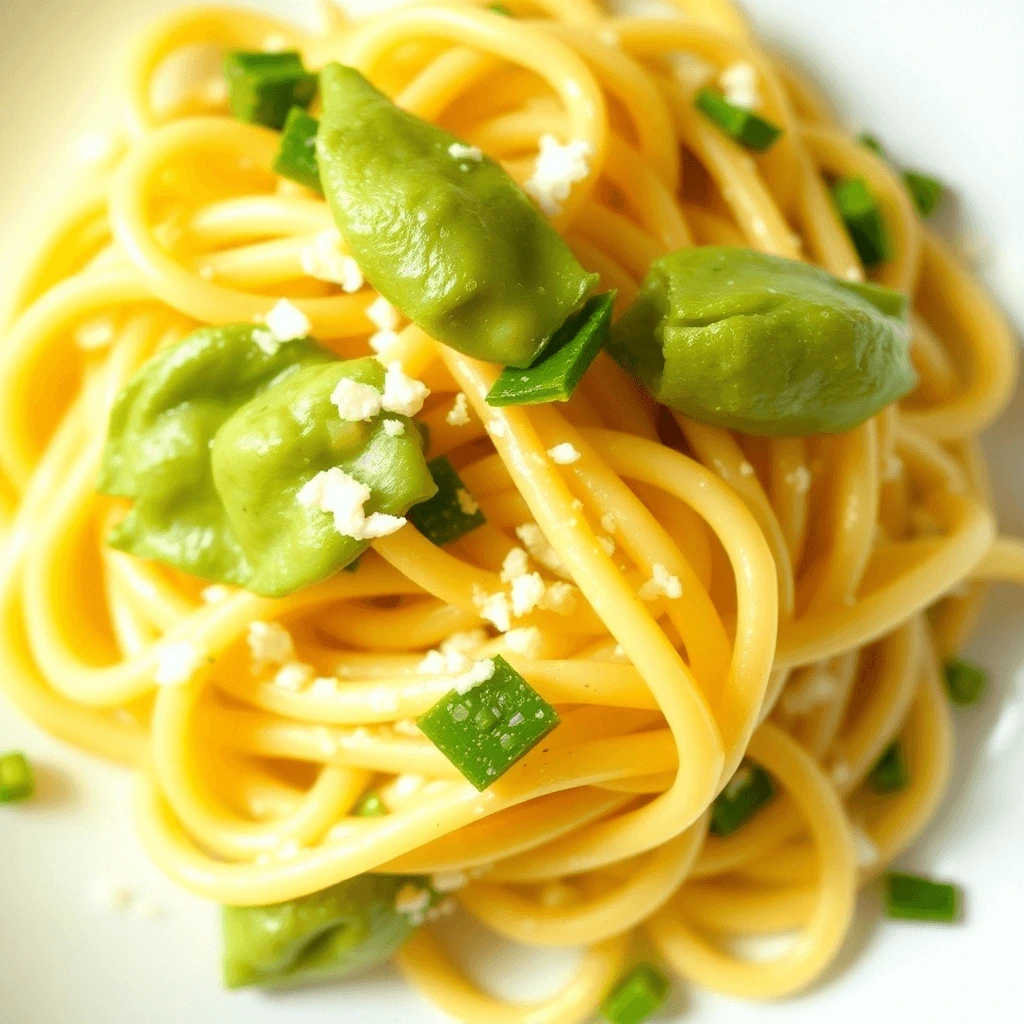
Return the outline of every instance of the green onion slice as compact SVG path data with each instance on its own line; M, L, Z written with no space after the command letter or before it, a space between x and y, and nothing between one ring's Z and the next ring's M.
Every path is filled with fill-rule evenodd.
M471 683L464 693L455 688L416 721L420 729L458 770L480 791L487 789L559 724L559 715L509 663L499 656L494 656L492 674L481 682Z
M905 789L909 782L909 773L903 751L902 745L899 740L895 740L883 753L868 775L868 782L872 789L880 793L891 793Z
M959 706L970 706L981 700L987 685L987 674L982 668L961 658L948 658L944 664L944 677L948 696L953 703Z
M565 322L536 361L527 369L504 368L487 395L487 403L493 406L526 405L569 400L584 375L606 342L611 324L611 315L616 293L611 291L593 297L576 313Z
M941 201L944 193L944 185L934 177L914 171L907 171L902 174L903 181L921 217L928 217L933 213Z
M770 775L763 768L746 759L712 805L710 832L722 838L730 836L744 825L774 798L775 788Z
M229 108L234 117L247 122L260 124L276 129L281 129L292 106L307 107L315 95L317 87L317 76L305 70L297 50L271 53L234 51L225 54L223 67L228 86Z
M890 260L893 254L888 230L880 206L863 177L839 180L832 188L833 200L864 266L869 268Z
M20 802L28 799L33 795L35 787L33 771L29 762L23 752L10 752L0 756L0 803Z
M291 107L284 125L280 147L271 167L276 174L294 181L312 190L323 194L316 151L316 138L320 122L300 107Z
M760 117L751 111L730 103L717 91L706 86L698 91L695 97L695 105L698 110L722 129L726 134L745 147L760 152L768 150L782 134L782 129Z
M954 884L937 882L923 877L897 872L888 872L885 877L885 898L887 915L892 918L947 923L953 923L959 919L962 906L962 891Z
M646 1020L666 1002L671 988L668 978L656 967L649 963L640 963L616 984L602 1005L602 1014L610 1024L639 1024Z
M445 456L440 456L428 462L428 467L438 488L437 493L430 499L414 506L407 512L407 517L426 538L438 546L448 544L484 524L486 520L476 501L466 489L456 470Z

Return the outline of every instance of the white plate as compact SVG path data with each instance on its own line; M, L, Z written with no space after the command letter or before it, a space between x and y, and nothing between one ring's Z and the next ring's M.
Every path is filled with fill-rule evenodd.
M0 701L0 748L25 747L41 771L39 798L23 807L0 810L0 1024L380 1024L428 1024L442 1020L386 969L339 987L275 997L223 993L219 984L216 910L176 890L148 863L137 844L128 815L130 778L44 737ZM879 921L875 897L863 896L858 923L837 964L813 991L790 1002L758 1007L687 990L667 1018L713 1024L892 1022L912 1014L925 1021L1019 1021L1024 848L1024 594L1000 587L989 604L970 651L992 670L992 687L982 707L959 714L954 792L923 840L903 858L904 865L963 882L968 894L966 922L956 929ZM1024 100L1024 7L1019 0L746 0L762 36L793 54L825 84L852 128L871 127L898 160L936 172L954 191L943 224L950 234L966 233L987 243L986 277L1024 324L1024 136L1019 129ZM0 108L5 113L0 145L0 280L17 264L22 242L73 173L72 144L84 131L103 127L125 39L155 13L179 5L170 0L0 0ZM1024 416L1024 395L1020 394L986 440L1004 530L1024 532L1024 480L1020 471ZM166 910L158 920L110 913L91 898L98 879L124 883ZM500 958L504 979L532 971L530 957L491 948L491 969ZM266 0L257 6L297 15L307 9L302 0ZM551 983L572 957L562 956L533 974Z

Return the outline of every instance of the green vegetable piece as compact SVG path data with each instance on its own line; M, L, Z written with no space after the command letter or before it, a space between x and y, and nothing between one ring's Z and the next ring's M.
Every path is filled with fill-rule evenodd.
M223 66L228 85L230 111L235 118L248 122L260 124L280 130L291 107L307 107L316 93L317 83L316 75L306 71L298 51L268 52L236 52L225 53Z
M514 13L506 6L500 3L493 3L488 6L488 10L497 14L508 17L515 17Z
M710 832L722 838L730 836L748 822L774 798L775 788L770 776L763 768L746 759L712 805Z
M704 87L697 92L694 102L697 109L733 139L747 148L760 152L766 152L782 134L782 129L745 108L737 106L729 102L717 91L709 87Z
M987 687L987 674L981 667L960 658L949 658L944 663L944 677L948 696L953 703L959 706L970 706L981 700Z
M635 304L613 327L608 351L629 371L643 381L658 401L702 421L760 436L799 436L847 431L911 390L917 380L909 358L909 331L906 299L899 293L875 285L841 281L819 268L742 248L700 247L673 253L653 263Z
M962 905L962 893L959 887L953 884L936 882L926 878L898 872L888 872L885 877L885 898L887 915L892 918L947 923L956 922L960 917Z
M887 155L880 141L871 133L864 132L857 136L858 143L868 149L878 157L884 160L888 159Z
M507 369L502 371L487 395L487 402L493 406L525 405L569 400L585 373L606 342L610 328L615 292L607 292L593 297L559 329L549 345L534 364L525 370Z
M484 524L486 520L478 505L466 489L460 477L447 457L439 456L429 462L428 466L437 489L433 497L409 509L408 518L427 539L439 546L448 544Z
M23 752L10 752L0 756L0 804L25 801L33 795L35 789L34 776L30 763Z
M944 193L944 187L941 182L931 176L913 171L905 171L902 176L905 185L921 217L928 217L933 213L941 201Z
M316 138L320 122L300 107L291 107L284 125L280 147L272 166L274 172L322 194L322 189L316 152Z
M396 910L396 898L405 885L412 885L429 894L430 904L436 899L425 880L417 876L363 874L300 898L266 906L239 907L225 906L222 911L223 953L223 978L228 989L250 986L280 987L335 980L368 969L388 959L415 931L414 917Z
M509 663L498 655L493 659L494 671L490 678L461 693L454 689L417 720L420 729L462 774L481 792L488 788L559 724L559 715Z
M868 774L868 782L872 789L880 793L890 793L899 791L906 788L909 783L909 773L903 751L902 744L896 739L885 751Z
M366 817L373 817L384 816L389 813L388 809L380 795L375 792L371 792L364 795L357 804L351 813L355 816Z
M640 963L618 982L606 998L601 1009L602 1014L610 1024L642 1024L667 1001L671 986L667 977L651 963Z
M863 177L839 180L832 188L833 199L863 264L867 269L892 259L892 248L888 229L876 198Z
M317 146L321 178L334 218L352 254L374 287L429 335L466 354L505 365L530 366L568 316L578 308L597 279L584 271L560 236L501 167L489 158L466 154L459 139L397 107L353 69L330 63L321 73L323 112Z
M343 422L329 398L342 377L382 389L384 369L374 358L342 362L309 339L267 345L268 332L251 324L204 328L151 359L127 385L113 406L98 488L102 493L134 499L134 506L108 537L109 544L143 558L161 561L206 580L237 585L266 596L282 596L324 578L351 563L369 544L336 532L332 516L299 503L297 493L316 473L338 467L372 490L363 510L403 516L410 506L431 496L435 490L422 453L419 432L411 427L395 438L386 433L381 416L365 422Z

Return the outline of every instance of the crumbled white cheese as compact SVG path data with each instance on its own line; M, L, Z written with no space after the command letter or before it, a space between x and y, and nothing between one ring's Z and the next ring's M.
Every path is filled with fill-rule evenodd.
M902 459L896 455L891 455L887 461L883 477L884 482L889 482L897 479L903 474L904 466Z
M298 692L304 689L312 681L314 674L313 666L296 661L286 664L279 669L274 678L273 683L275 687L292 692Z
M393 690L383 686L376 686L368 693L368 701L372 710L378 713L384 714L397 711L399 706L399 697Z
M563 582L557 582L548 586L540 603L541 608L562 615L569 615L576 609L578 589L571 584Z
M289 41L282 33L271 33L264 38L263 43L263 51L271 53L281 52L289 49Z
M643 601L653 601L662 596L672 599L679 599L682 595L682 584L678 577L669 573L664 564L657 563L652 566L652 578L643 584L637 594Z
M539 525L535 523L527 523L516 527L516 534L529 553L537 562L558 575L568 578L568 574L560 558L545 536Z
M313 245L300 251L300 261L303 271L308 275L316 279L339 284L346 293L356 293L364 286L364 276L357 262L343 251L340 234L334 228L316 234Z
M504 438L507 434L507 427L505 421L497 417L493 417L489 422L487 426L488 431L493 437L500 438Z
M397 734L418 737L422 735L421 731L416 723L413 719L406 718L396 720L391 723L391 727Z
M852 771L847 763L838 760L833 766L830 774L833 782L838 789L844 790L852 784L853 778Z
M333 676L315 678L309 689L309 694L317 699L330 698L338 695L339 680Z
M511 582L511 596L512 612L515 617L521 617L527 615L539 606L545 595L546 589L543 579L537 572L520 575Z
M472 663L464 651L453 649L446 650L432 650L427 652L417 667L417 673L431 675L460 674L468 671Z
M382 406L382 394L376 387L341 377L330 397L331 403L335 405L342 420L349 421L363 421L371 419L380 413Z
M542 636L538 627L521 627L510 630L504 637L505 642L510 651L534 659L538 658L541 650L542 642Z
M510 583L515 579L526 574L529 570L529 558L526 551L519 547L514 547L508 553L503 562L501 573L502 582Z
M606 555L610 557L614 554L616 547L615 541L610 537L597 536L596 539L598 544Z
M785 482L794 489L799 496L805 494L809 491L812 481L812 476L810 470L804 466L798 466L797 468L787 473L785 477Z
M456 632L439 644L440 652L447 654L452 652L466 654L476 649L488 641L488 636L485 630L478 628Z
M479 610L482 618L490 622L502 633L507 633L511 627L511 608L508 595L503 592L487 594L478 586L474 584L473 599L474 604Z
M401 914L413 917L424 914L429 906L431 897L428 889L422 888L410 882L402 886L396 895L394 905L397 912Z
M230 598L231 594L231 589L219 584L214 584L203 589L201 593L202 600L208 604L218 604Z
M562 211L564 201L569 197L573 184L585 179L590 173L589 158L592 154L592 146L588 141L576 139L563 146L554 135L546 134L540 138L540 148L533 174L524 184L524 190L533 198L544 213L550 216L558 216Z
M203 659L203 652L193 644L187 641L178 641L161 645L157 648L157 662L154 680L157 685L164 686L182 685L189 682L197 670Z
M470 877L463 871L456 870L439 872L432 875L430 881L434 890L439 893L446 893L458 890L468 884Z
M369 336L369 347L381 357L391 348L401 340L399 336L394 330L381 330Z
M295 659L295 650L292 638L286 629L276 622L265 622L256 620L250 623L247 634L247 640L254 671L259 674L268 664L283 665Z
M407 523L406 518L380 513L365 516L364 505L371 495L369 488L339 468L333 467L326 471L322 471L308 481L297 494L297 501L306 508L314 508L333 516L335 528L339 534L361 540L370 540L395 533Z
M461 695L492 678L496 670L496 665L493 659L482 659L474 662L468 670L453 681L454 689Z
M468 425L471 421L467 396L460 391L456 396L453 404L446 416L446 422L452 426L463 426Z
M311 333L311 322L303 312L286 299L280 299L266 316L265 323L273 341L279 344L306 337Z
M787 713L795 715L806 715L816 707L830 702L837 692L838 682L826 669L821 668L809 674L800 686L786 691L782 699L783 708Z
M601 528L608 534L614 534L616 531L616 522L615 517L611 514L605 514L601 516L600 523Z
M687 93L695 92L703 86L707 85L715 76L716 70L715 66L694 54L680 51L667 55L674 76L683 86Z
M382 403L384 410L408 416L414 416L421 410L425 400L431 392L422 382L406 376L399 362L393 362L388 366L385 376L385 384Z
M115 335L115 328L111 319L107 317L100 317L86 322L79 326L74 335L76 344L81 349L85 351L95 351L107 347L113 342Z
M617 644L613 650L613 656L620 658L626 658L626 653L625 649L622 644Z
M753 465L746 461L742 461L739 467L740 476L745 477L749 477L754 476L755 472Z
M379 331L394 332L400 322L400 317L395 306L383 296L379 296L366 308L366 316Z
M549 449L547 454L556 465L570 465L578 461L581 457L580 453L570 442L563 442Z
M460 509L463 514L467 516L472 516L479 512L480 506L478 501L464 488L459 488L456 492L456 498Z
M576 511L582 511L584 508L584 504L581 500L577 498L573 498L571 502L571 507Z
M383 427L387 436L395 437L403 435L405 431L405 425L402 421L393 419L385 419L383 423Z
M761 101L758 91L756 70L747 62L738 62L724 69L718 79L726 100L735 106L749 110L754 110L760 106Z
M448 152L450 156L457 160L470 160L478 162L482 160L483 156L481 149L477 147L456 142L451 144L448 148Z

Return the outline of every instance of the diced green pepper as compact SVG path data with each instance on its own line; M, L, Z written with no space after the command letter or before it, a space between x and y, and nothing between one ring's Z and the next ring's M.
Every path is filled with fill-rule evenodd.
M833 199L864 267L870 268L892 259L892 248L889 233L880 206L864 178L858 177L839 181L832 188Z
M712 805L710 832L722 838L730 836L748 822L774 798L775 789L771 777L764 769L750 761L744 761L728 784Z
M926 878L898 872L888 872L885 877L886 914L892 918L945 923L953 923L960 917L962 904L962 891L953 884L936 882Z
M666 1002L671 986L667 977L651 963L640 963L618 982L603 1002L601 1012L609 1024L642 1024Z
M280 176L288 178L312 190L322 193L316 150L316 138L320 122L300 107L292 107L288 114L283 130L280 148L272 166L273 171Z
M111 545L141 557L162 561L202 579L237 585L263 595L280 597L338 571L367 549L368 542L339 534L330 515L299 503L297 493L317 473L337 467L371 489L363 512L400 515L435 492L412 420L398 437L387 434L383 416L360 422L342 421L330 398L341 378L382 389L385 370L375 358L343 362L308 338L268 344L268 332L254 324L203 328L147 362L117 398L111 417L98 488L102 493L134 499L133 507L107 538Z
M697 92L694 103L697 109L733 139L747 148L760 152L766 152L782 134L782 129L747 109L730 103L717 91L709 87L704 87Z
M892 793L906 788L909 782L909 774L904 755L902 745L899 740L895 740L885 751L869 773L868 781L871 788L880 793Z
M941 182L934 177L913 171L905 171L902 176L905 185L921 217L928 217L933 213L941 201L944 193L944 188Z
M10 752L0 756L0 803L9 803L27 800L33 795L35 787L33 771L25 754L21 752Z
M270 52L235 52L224 54L224 72L228 83L229 105L232 115L241 120L280 130L291 107L307 107L316 93L317 76L305 70L298 51Z
M762 436L797 436L848 431L913 389L917 379L910 361L906 296L878 285L841 281L820 268L743 248L707 247L685 249L654 261L634 305L613 325L608 352L646 385L659 402L704 422Z
M947 692L951 701L958 706L968 706L976 703L983 697L987 684L987 674L982 668L961 658L948 658L944 664L944 676Z
M373 817L384 816L389 813L388 809L380 795L375 792L371 792L364 795L357 804L351 813L355 816L366 817Z
M306 896L269 906L224 907L222 913L224 983L229 989L251 986L279 987L335 980L368 969L388 959L415 931L414 918L396 908L396 898L405 886L416 886L428 895L424 899L425 910L436 898L425 879L418 876L363 874Z
M559 329L549 346L528 369L504 369L488 393L487 402L494 407L514 405L537 404L555 401L568 401L586 372L606 342L611 324L611 315L616 292L609 292L593 297Z
M557 713L508 662L495 655L493 675L463 693L453 690L416 721L420 729L462 774L480 791L487 789L560 723Z
M320 73L323 110L317 145L321 179L336 223L351 253L377 291L430 336L473 357L516 367L530 366L565 320L581 305L597 278L584 272L564 241L500 165L483 155L466 155L462 143L454 136L398 108L354 69L331 63Z
M486 520L477 503L465 488L463 482L447 457L439 456L429 462L428 467L438 489L433 497L409 509L408 518L427 539L439 546L448 544L484 524Z

